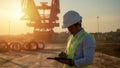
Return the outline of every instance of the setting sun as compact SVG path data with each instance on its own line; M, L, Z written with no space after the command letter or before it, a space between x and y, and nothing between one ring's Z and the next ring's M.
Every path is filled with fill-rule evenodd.
M19 19L23 16L23 12L22 14L21 10L17 10L13 12L13 16L17 18L18 19Z
M118 1L111 1L110 4L108 4L107 0L106 2L105 0L104 4L103 1L95 1L95 3L90 1L91 2L76 0L77 1L69 0L71 1L64 0L60 0L60 11L61 11L59 16L57 17L59 17L59 21L58 21L61 26L62 24L63 14L69 10L77 10L83 17L83 24L86 30L86 31L93 32L97 32L97 23L96 23L97 21L96 16L100 16L99 20L100 24L100 32L105 32L114 31L120 27L120 22L119 24L120 18L119 10L120 12L119 6L118 6L120 2ZM11 21L11 26L12 24L12 23L16 22L13 27L14 31L15 32L18 34L19 34L23 33L27 33L29 31L25 31L25 29L30 28L26 26L26 22L25 21L21 21L20 18L24 15L21 8L21 3L20 1L22 0L0 0L0 24L1 30L0 28L1 33L0 34L10 34L8 33L9 29L8 30L9 25L8 22ZM46 1L51 2L48 0L34 0L36 4L36 5L40 5L40 2L38 1ZM59 32L65 31L64 30L64 29L57 27L59 28L55 28L54 31ZM17 29L19 29L22 31L18 33ZM66 2L69 2L68 6L67 4L66 6ZM47 14L50 12L44 12ZM93 24L96 26L92 27L90 26L93 26ZM72 5L75 3L76 6ZM82 3L80 5L80 2L84 2ZM24 26L26 28L21 28ZM15 26L16 28L15 30L14 28ZM99 6L97 5L98 3L99 5ZM39 12L42 13L42 11ZM21 26L19 25L20 23L21 25ZM102 2L103 4L102 6ZM106 5L107 3L108 5ZM85 7L82 7L83 6ZM109 9L106 9L107 8ZM92 24L89 24L90 23Z

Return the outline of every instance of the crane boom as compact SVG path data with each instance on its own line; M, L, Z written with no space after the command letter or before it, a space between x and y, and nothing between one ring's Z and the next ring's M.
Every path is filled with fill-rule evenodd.
M43 40L47 40L49 36L50 39L54 33L53 29L54 27L58 27L59 25L59 23L57 22L59 19L59 17L57 16L60 12L60 9L59 0L49 0L51 1L51 5L48 5L48 2L40 2L41 5L37 6L36 5L34 1L35 0L21 0L22 10L24 14L24 16L20 19L24 20L28 20L30 22L27 22L27 26L35 28L34 29L34 35L37 39L38 37ZM49 12L49 14L45 13L48 12Z

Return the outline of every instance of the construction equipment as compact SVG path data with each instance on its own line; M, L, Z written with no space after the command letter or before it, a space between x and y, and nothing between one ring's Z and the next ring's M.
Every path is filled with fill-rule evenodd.
M6 41L2 40L0 42L0 52L7 52L9 48L8 43Z
M45 48L45 44L43 42L39 41L32 41L34 40L27 42L23 42L17 41L9 42L2 40L0 42L0 52L7 52L11 50L13 51L17 51L18 52L22 50L29 51L34 51L43 50Z
M49 0L51 1L51 5L48 5L48 2L40 2L41 5L39 6L36 5L34 0L21 0L22 10L24 14L22 18L21 16L21 20L26 20L27 22L27 26L35 28L34 29L33 33L34 39L35 40L30 39L33 41L21 42L10 42L10 44L6 43L8 42L2 41L0 43L0 49L3 49L8 51L9 50L19 51L24 50L31 50L29 51L33 50L31 51L36 50L40 50L45 48L45 46L44 42L41 41L52 41L52 38L54 34L56 34L53 30L54 27L58 27L59 25L58 21L59 19L57 15L61 12L60 11L59 0ZM39 1L41 0L37 0Z
M59 25L59 23L57 22L59 19L57 15L60 13L59 0L50 0L51 2L51 6L47 4L49 3L47 2L40 2L41 5L40 6L36 6L35 2L33 1L35 0L21 0L22 10L24 14L24 16L20 19L28 21L27 22L27 26L35 28L34 29L34 34L33 34L35 39L43 40L46 41L50 41L55 33L53 30L54 27L58 27Z

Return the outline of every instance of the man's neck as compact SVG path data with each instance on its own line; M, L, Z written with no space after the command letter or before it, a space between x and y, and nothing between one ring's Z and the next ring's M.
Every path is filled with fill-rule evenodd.
M75 36L80 30L81 32L82 28L80 28L72 35Z

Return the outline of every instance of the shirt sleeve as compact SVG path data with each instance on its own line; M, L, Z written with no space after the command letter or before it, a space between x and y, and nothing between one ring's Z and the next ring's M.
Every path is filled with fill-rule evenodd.
M75 59L75 61L74 61L76 66L79 67L92 64L93 62L95 52L95 48L96 46L94 41L92 37L91 36L87 36L83 41L82 45L83 47L83 57L81 58Z

